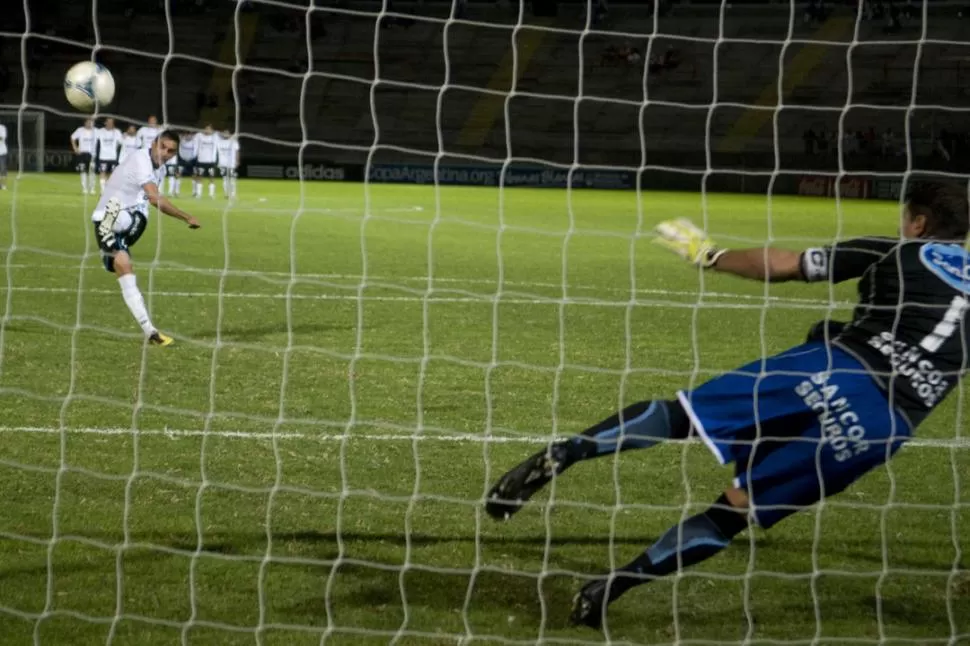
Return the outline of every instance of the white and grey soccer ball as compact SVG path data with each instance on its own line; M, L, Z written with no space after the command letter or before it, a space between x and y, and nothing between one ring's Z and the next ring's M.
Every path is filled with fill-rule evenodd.
M114 97L115 91L115 81L109 70L103 65L89 61L85 61L76 64L67 71L64 82L64 90L68 102L77 109L84 112L92 112L110 104Z

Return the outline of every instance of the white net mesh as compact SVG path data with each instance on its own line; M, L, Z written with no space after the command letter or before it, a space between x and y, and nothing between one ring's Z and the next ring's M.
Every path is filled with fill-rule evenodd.
M0 199L4 308L0 326L0 486L10 494L0 521L0 633L14 643L600 643L601 634L567 625L572 595L583 580L629 561L675 523L706 508L730 480L698 442L677 442L578 465L506 525L485 516L481 498L497 477L550 439L571 435L636 401L659 398L800 342L812 321L850 316L854 287L752 284L686 270L650 244L651 228L663 217L690 216L727 245L806 246L896 229L900 182L918 170L962 178L967 168L966 29L957 3L831 3L353 2L44 3L27 0L0 25L0 121L52 171L74 171L67 138L80 121L63 99L62 72L73 62L95 58L115 75L119 94L104 115L140 127L151 114L177 129L227 128L240 136L243 179L237 199L190 197L188 177L176 202L203 222L198 232L155 212L132 257L154 323L177 338L174 348L146 347L97 251L89 220L97 196L79 195L74 172L20 173ZM968 449L961 387L894 462L842 494L766 532L753 530L713 560L628 593L610 612L607 636L623 643L959 643L970 638Z

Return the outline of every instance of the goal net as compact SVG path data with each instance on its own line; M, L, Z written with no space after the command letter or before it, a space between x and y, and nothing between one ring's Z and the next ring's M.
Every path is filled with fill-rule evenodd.
M32 110L20 110L18 106L7 106L14 109L6 109L0 104L0 124L5 125L7 129L6 142L8 171L44 172L46 161L54 165L63 162L62 155L47 157L45 146L45 116L43 112Z
M964 386L960 385L895 459L839 495L800 511L768 531L752 527L714 558L637 588L611 606L603 632L569 625L572 596L588 580L634 559L674 525L708 508L734 476L699 441L661 441L648 450L615 453L571 467L505 524L485 514L485 493L502 474L553 440L573 435L636 402L659 399L802 342L812 323L851 318L856 285L759 283L694 270L652 243L654 225L667 218L689 217L725 247L776 245L796 249L898 231L901 189L915 173L966 179L970 33L957 2L734 2L283 0L136 3L113 0L61 3L31 1L6 8L0 29L0 123L7 126L10 168L64 172L12 173L0 198L0 436L0 487L7 493L0 523L0 634L10 643L267 644L662 644L958 644L970 639L970 450ZM137 282L155 326L176 340L169 348L148 345L98 251L90 218L98 197L80 192L70 157L70 135L84 120L63 98L63 72L80 59L104 63L117 81L117 98L97 117L140 128L152 117L186 137L207 127L236 134L240 147L238 193L208 174L165 185L175 204L201 221L197 231L152 209L146 232L130 250Z

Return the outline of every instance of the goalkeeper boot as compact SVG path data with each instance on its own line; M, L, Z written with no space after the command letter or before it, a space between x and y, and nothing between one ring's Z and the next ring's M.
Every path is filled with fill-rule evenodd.
M156 331L150 335L149 339L149 343L156 346L165 347L173 344L174 342L173 338L166 335L160 332Z
M597 630L601 627L607 604L607 593L608 579L603 578L591 581L584 585L574 597L570 620L574 625L584 625Z
M488 492L485 509L488 514L497 520L507 520L522 507L524 503L543 487L556 475L562 473L569 465L568 445L565 440L551 444L548 448L533 455L505 474Z
M646 581L642 578L620 569L614 577L605 576L587 582L574 597L570 620L575 625L583 625L596 629L600 628L607 609L610 604L635 585Z

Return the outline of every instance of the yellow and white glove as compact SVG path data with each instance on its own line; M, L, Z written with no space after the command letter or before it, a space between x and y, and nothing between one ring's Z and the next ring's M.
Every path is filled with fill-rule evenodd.
M720 256L728 250L719 249L713 240L701 229L685 217L661 222L654 228L658 236L654 238L654 242L670 250L695 265L705 268L713 267Z

